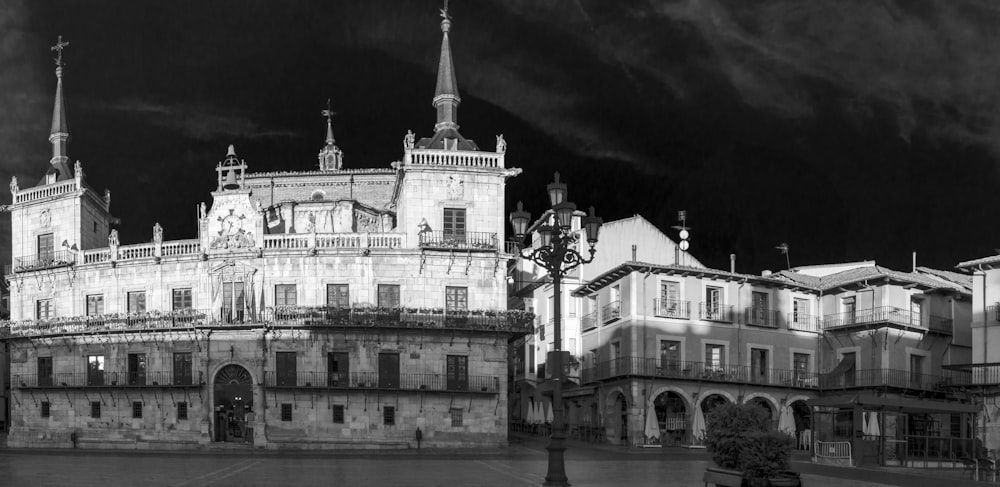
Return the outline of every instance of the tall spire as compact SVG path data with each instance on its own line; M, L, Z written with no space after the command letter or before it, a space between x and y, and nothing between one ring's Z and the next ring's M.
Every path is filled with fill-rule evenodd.
M458 130L457 117L458 106L461 100L459 95L456 77L451 55L449 39L449 32L451 24L451 17L448 13L447 0L445 0L444 7L440 12L442 18L441 29L443 34L435 95L432 103L437 112L437 122L435 126L435 132L447 129Z
M62 52L69 43L63 41L60 35L56 44L50 48L58 54L55 59L57 83L51 129L49 139L52 145L52 156L50 163L57 173L56 180L63 180L71 178L68 162L68 154L67 147L70 137L63 96L63 67Z
M337 114L331 108L330 98L327 101L327 108L321 112L326 117L327 121L326 146L320 151L318 157L320 170L326 171L339 170L342 168L343 158L343 154L340 148L336 144L332 128L332 116Z

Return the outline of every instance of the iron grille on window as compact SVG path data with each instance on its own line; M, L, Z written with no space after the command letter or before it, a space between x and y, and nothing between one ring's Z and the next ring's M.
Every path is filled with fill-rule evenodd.
M188 420L188 406L186 402L177 402L177 420Z
M132 418L142 418L143 414L142 407L142 402L137 401L132 403Z
M383 406L384 425L395 425L395 408L392 406Z
M41 402L41 416L42 418L46 418L50 417L50 402L46 401L42 401L44 402Z
M101 403L98 401L93 401L95 402L91 402L91 417L94 418L100 418L101 416Z
M450 408L451 424L452 427L459 427L463 426L463 408Z
M292 421L292 404L286 403L281 404L281 421Z
M339 424L344 424L344 405L333 405L333 422Z

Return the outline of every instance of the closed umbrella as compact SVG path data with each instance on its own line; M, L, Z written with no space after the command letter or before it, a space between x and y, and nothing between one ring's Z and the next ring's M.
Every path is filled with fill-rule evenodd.
M795 426L793 414L790 407L784 405L781 409L778 426L779 431L792 435L795 435Z
M658 440L660 436L660 431L658 421L653 403L651 402L647 406L645 429L645 436L651 440Z
M870 419L870 413L866 411L863 413L862 430L862 434L866 436L871 436L870 424L871 426Z
M878 420L878 414L875 412L871 412L869 418L869 435L874 436L881 436L879 421Z
M704 436L704 431L706 426L704 414L700 407L696 407L695 410L691 427L692 431L692 443L700 443Z
M545 410L545 422L550 424L553 423L554 419L552 404L550 403L546 403Z
M538 424L537 403L531 402L529 408L529 424Z

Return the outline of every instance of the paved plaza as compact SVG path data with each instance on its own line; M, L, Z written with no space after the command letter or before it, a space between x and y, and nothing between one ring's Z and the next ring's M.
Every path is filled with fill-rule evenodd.
M541 484L546 470L545 438L513 437L509 448L480 451L402 450L379 452L269 452L242 450L214 450L191 452L132 452L0 450L0 486L111 486L115 485L192 487L211 486L266 486L295 484L389 486L536 486ZM712 462L704 451L675 448L638 450L570 442L567 458L567 472L573 486L702 486L701 473ZM960 471L900 469L862 469L822 466L799 460L792 466L801 473L807 487L955 486L987 484L961 479Z

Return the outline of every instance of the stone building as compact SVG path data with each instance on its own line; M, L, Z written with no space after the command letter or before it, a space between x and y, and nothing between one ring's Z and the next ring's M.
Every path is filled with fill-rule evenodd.
M521 171L505 167L505 141L498 135L496 151L484 151L458 131L457 116L460 101L449 45L450 20L443 11L441 52L434 106L438 115L432 136L419 139L410 131L402 139L402 160L383 168L346 169L327 110L326 144L320 152L317 171L253 173L232 147L216 169L217 186L209 204L198 205L198 238L165 242L160 224L153 224L149 243L121 244L112 215L110 193L92 189L80 164L69 164L60 41L50 166L38 185L23 188L12 180L13 265L6 273L11 293L11 318L0 331L10 351L10 447L187 448L222 443L247 443L266 448L384 448L417 446L499 446L507 441L506 355L508 339L530 330L530 315L506 311L506 262L511 256L503 246L505 182Z

